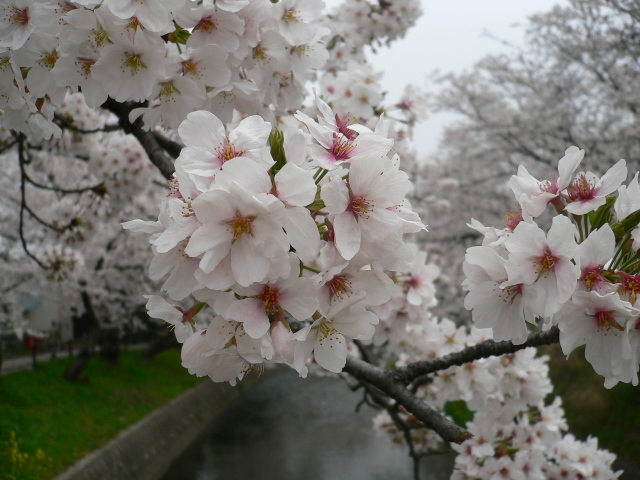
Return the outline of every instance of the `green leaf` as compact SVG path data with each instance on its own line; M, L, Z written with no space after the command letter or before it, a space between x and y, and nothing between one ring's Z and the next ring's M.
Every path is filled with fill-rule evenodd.
M474 412L470 410L464 400L457 400L455 401L450 401L446 402L444 406L444 410L445 414L449 415L457 425L464 428L469 421L473 420L474 416Z
M164 36L165 40L172 43L181 44L186 44L187 41L191 34L189 31L177 25L176 24L176 29L172 32Z

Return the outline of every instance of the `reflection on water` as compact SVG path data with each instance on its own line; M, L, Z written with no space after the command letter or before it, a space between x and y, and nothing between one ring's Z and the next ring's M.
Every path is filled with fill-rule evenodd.
M318 480L412 480L412 464L405 449L391 444L384 438L376 436L372 428L373 409L363 406L358 414L354 409L363 396L358 392L351 392L343 381L337 378L319 377L299 379L295 372L284 370L270 376L226 409L206 430L202 437L165 475L161 480L233 480L237 479ZM454 455L429 457L421 467L423 480L448 480Z

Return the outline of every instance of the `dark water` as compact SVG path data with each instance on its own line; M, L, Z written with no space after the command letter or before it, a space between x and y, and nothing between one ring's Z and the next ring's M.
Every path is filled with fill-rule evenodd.
M355 407L362 398L361 393L350 391L341 379L316 376L301 380L293 371L281 371L270 376L226 409L206 430L202 437L165 475L161 480L358 480L413 480L412 463L405 448L393 445L385 438L377 436L372 427L372 418L377 412L365 405L355 414ZM452 467L453 455L427 458L428 463L421 466L423 480L448 480Z

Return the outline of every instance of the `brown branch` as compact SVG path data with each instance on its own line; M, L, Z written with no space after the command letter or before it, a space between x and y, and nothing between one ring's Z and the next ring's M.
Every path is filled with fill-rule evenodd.
M165 178L170 179L175 171L173 159L167 155L167 151L162 145L172 141L167 139L161 143L158 140L158 134L150 131L145 131L142 126L142 122L141 118L132 123L129 120L129 114L133 108L141 105L131 102L121 103L109 98L101 107L112 112L119 118L119 124L127 134L129 133L136 137L146 152L150 160L159 170Z
M0 154L1 154L8 150L18 143L18 141L17 139L0 146Z
M41 184L35 181L25 172L25 178L27 182L38 188L53 191L64 194L78 194L86 192L91 191L95 192L103 187L104 183L102 182L96 185L86 187L71 189L65 189L60 187Z
M495 342L492 340L488 340L453 353L441 357L412 363L391 372L397 381L402 383L407 384L420 377L439 371L444 370L452 366L458 366L484 358L514 353L522 349L544 345L554 344L559 342L559 330L557 326L545 332L538 332L530 333L526 342L520 345L515 345L509 341Z
M446 441L460 444L473 436L468 431L447 419L416 396L394 378L393 372L386 371L353 357L348 357L346 363L344 371L359 380L373 386L395 400L428 427L436 432Z
M19 215L19 229L18 227L19 236L23 250L27 256L37 263L38 266L46 270L50 268L42 262L34 255L30 252L24 234L24 211L28 208L26 204L25 173L24 167L25 149L24 142L26 137L21 133L16 135L16 139L18 143L18 161L19 163L21 176L20 181L20 189L21 199Z
M54 120L60 127L65 128L77 133L84 134L90 134L102 132L111 132L123 129L121 125L105 125L104 127L93 129L83 129L75 125L72 121L65 117L54 113Z
M152 132L159 144L168 154L174 158L178 157L183 147L184 146L166 137L158 132Z

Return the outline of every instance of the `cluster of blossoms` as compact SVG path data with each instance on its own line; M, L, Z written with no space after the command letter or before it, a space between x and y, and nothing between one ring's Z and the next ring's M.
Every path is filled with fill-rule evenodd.
M363 63L365 56L365 46L388 45L394 40L404 37L407 30L413 26L422 13L421 2L417 0L398 0L381 2L366 0L348 0L330 10L329 15L323 19L325 26L331 30L332 35L329 41L332 46L326 70L336 72L347 69L349 61Z
M39 186L27 180L28 191L24 201L31 204L35 222L54 232L57 242L64 241L85 254L87 270L108 265L129 269L137 268L129 261L113 260L109 254L96 256L100 237L113 248L107 223L158 203L149 187L155 174L145 152L133 137L122 132L115 115L97 107L126 102L147 102L131 112L129 121L141 118L145 128L173 136L173 131L191 110L211 111L226 124L236 115L259 115L273 123L301 107L306 91L304 84L325 74L321 69L332 56L350 64L367 85L374 74L361 54L365 45L399 39L419 15L419 2L402 0L368 5L365 16L357 15L347 22L325 21L324 2L312 0L284 0L277 2L258 0L173 1L165 0L81 0L75 1L7 0L0 3L0 141L6 145L15 144L16 132L27 134L29 151L24 161L25 171ZM370 120L381 107L369 101L366 109L360 108L360 124ZM25 232L29 243L47 244L41 233ZM370 100L382 100L378 82L370 84ZM342 7L351 12L363 6L359 0L347 0ZM359 32L357 46L343 34L345 28ZM338 53L348 40L351 60ZM294 228L296 210L288 208L290 229ZM399 139L404 135L391 129L389 135ZM346 103L344 113L357 106ZM139 264L146 263L135 248ZM315 106L304 112L315 116Z
M125 223L125 228L150 233L154 256L149 273L155 280L169 275L162 288L172 300L181 301L191 294L200 302L186 311L172 306L159 297L149 298L150 315L176 325L176 337L183 342L183 364L194 373L232 382L266 362L283 362L293 367L304 377L307 373L307 361L312 352L317 363L328 371L341 372L346 360L348 339L371 340L381 316L391 322L392 310L426 308L433 302L434 292L429 273L438 274L424 266L426 257L419 254L414 265L414 250L404 242L403 234L419 232L425 228L404 197L411 186L406 174L399 169L399 157L389 155L394 142L387 138L388 123L381 118L374 131L360 124L349 124L320 99L315 102L321 114L316 120L300 112L295 116L307 133L293 126L286 126L284 134L257 116L246 117L230 130L213 114L202 111L191 113L178 129L185 147L175 163L176 172L157 223L138 220ZM206 303L217 315L203 325L193 319ZM391 276L385 270L398 272Z
M226 122L230 120L235 108L247 114L258 113L273 119L274 114L299 107L306 91L304 85L315 69L320 68L329 57L322 40L330 31L317 22L325 3L313 0L286 0L276 3L254 0L203 2L187 0L120 1L114 0L82 1L6 0L0 7L0 107L5 111L1 123L6 128L33 134L37 138L59 137L62 131L54 121L54 111L63 101L67 88L81 89L89 107L99 107L110 97L119 102L148 100L149 104L133 113L132 118L142 115L148 129L159 124L176 128L189 112L200 109L213 111Z
M589 172L575 173L584 155L577 147L570 147L559 162L558 178L541 181L531 176L522 165L509 182L520 207L506 215L504 229L486 227L475 221L470 225L484 235L483 246L471 247L466 254L464 268L468 293L464 305L471 310L474 324L481 328L492 328L494 340L512 340L516 345L525 342L529 329L526 323L546 329L557 324L560 331L560 341L564 354L569 355L577 346L586 345L585 355L597 373L605 377L605 386L610 387L621 381L638 384L640 345L640 311L636 303L640 287L640 242L640 190L637 173L628 186L622 184L628 176L625 161L621 160L601 177ZM547 233L535 221L551 202L556 212Z
M474 329L470 335L447 320L426 322L428 309L436 303L433 281L440 271L403 237L426 229L406 198L412 184L399 168L402 140L420 117L424 102L411 87L395 106L385 110L378 74L364 61L364 46L399 39L420 14L420 0L349 1L324 18L322 0L79 0L75 1L1 0L0 11L0 139L34 151L19 158L21 184L51 192L61 200L43 205L43 210L57 210L63 222L32 216L70 241L104 242L113 254L87 260L105 304L123 304L121 311L106 309L114 319L129 312L117 295L135 282L135 270L148 256L133 242L117 246L106 218L141 201L153 174L145 152L133 137L108 131L139 119L150 136L168 141L176 127L184 145L157 221L127 221L125 228L151 235L150 276L170 299L148 295L148 314L172 324L182 349L183 365L194 374L233 384L251 370L261 370L265 363L285 363L305 377L312 363L336 374L343 369L354 340L408 350L398 365L426 356L442 356L484 339L484 333ZM582 153L573 148L561 162L559 179L539 183L522 170L512 185L522 209L502 231L475 224L486 236L485 245L471 250L467 257L467 302L479 327L494 327L494 338L523 343L529 323L559 324L566 353L585 342L588 357L608 382L637 381L640 329L634 307L639 281L636 257L640 195L637 176L629 187L619 187L627 172L619 165L601 179L587 173L572 177ZM583 444L559 433L565 426L557 403L546 407L541 399L549 389L544 365L530 351L441 372L417 392L437 408L460 399L477 414L469 429L485 441L460 450L457 468L462 479L534 471L522 452L530 451L547 477L575 470L583 476L609 475L611 459L592 443ZM72 279L84 262L69 247L55 247L39 257L56 280ZM533 221L549 202L568 216L555 219L547 237ZM301 112L307 80L318 80L319 89L332 107L320 99ZM97 109L141 101L136 109L117 117ZM434 433L416 428L415 439L426 450L437 443ZM387 114L395 109L408 131L391 127ZM87 211L101 213L102 227L88 228ZM53 169L64 155L82 167ZM48 161L42 178L35 177L36 167ZM59 188L67 180L80 188ZM617 201L606 197L618 189Z
M330 17L323 17L324 2L313 0L283 0L275 3L256 0L197 2L189 0L101 1L82 1L6 0L0 7L0 107L4 111L0 125L41 138L58 137L63 133L53 117L64 101L67 90L81 90L89 107L97 108L110 97L118 102L147 101L149 105L133 110L131 120L142 116L146 128L178 126L190 111L203 109L213 112L226 123L231 121L234 109L247 115L256 114L273 121L277 116L300 107L307 92L304 85L331 57L324 42L331 42L334 57L351 62L350 71L360 75L365 61L361 53L365 44L392 40L403 35L421 12L417 0L389 2L384 8L357 1L347 2L345 6L357 21L332 22ZM368 119L381 98L379 91L364 84L362 91L346 92L356 112L363 112ZM351 73L337 80L340 85L354 77ZM340 47L349 49L349 55L340 54ZM355 30L357 35L346 34Z
M118 212L136 196L144 194L155 174L154 167L150 162L146 153L137 140L133 137L120 132L114 132L105 137L102 142L94 144L90 151L89 160L89 167L94 178L101 183L101 188L95 191L94 196L103 198L108 196L108 210Z
M568 429L559 396L550 404L545 404L545 399L552 391L546 356L536 356L536 349L528 348L509 355L487 358L437 372L419 387L416 394L441 412L448 412L467 423L466 427L474 437L460 445L451 445L457 453L452 480L572 478L577 480L589 478L607 480L617 478L622 472L613 472L612 467L615 455L597 448L597 440L578 441L571 435L562 433ZM402 366L419 359L441 357L486 340L492 333L487 329L459 327L449 320L432 318L406 329L405 337L401 340L404 352L396 364ZM401 408L397 414L410 429L411 440L417 453L427 453L442 450L442 440L430 429L419 427L420 422ZM407 440L404 433L385 410L374 419L374 428L395 443L403 444Z
M40 256L42 261L47 267L49 271L48 280L59 281L74 279L84 265L84 259L80 253L68 247L57 245L43 248Z

